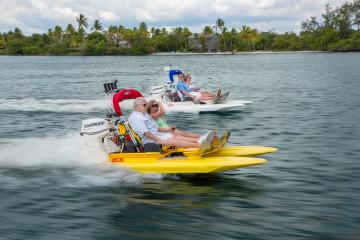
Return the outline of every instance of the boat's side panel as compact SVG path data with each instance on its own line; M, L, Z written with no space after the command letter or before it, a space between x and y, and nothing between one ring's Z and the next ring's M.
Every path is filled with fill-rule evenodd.
M230 156L255 156L264 154L271 153L278 151L278 149L273 147L252 146L251 146L225 146L216 152L206 155L210 157Z
M205 157L203 158L194 160L190 160L185 158L181 159L163 159L155 160L133 159L128 160L126 159L122 162L117 163L121 165L142 173L207 173L218 172L251 166L265 163L267 160L259 158L237 157Z
M213 112L220 111L231 110L244 107L246 104L251 103L251 101L235 100L232 100L228 101L224 102L226 103L215 104L211 103L205 104L194 104L196 103L190 101L186 102L182 102L164 103L164 105L165 111L169 113L174 112L196 113L201 112ZM130 100L125 100L120 103L120 107L125 110L128 110L133 108L133 99L128 99ZM152 98L153 97L147 97L148 100Z

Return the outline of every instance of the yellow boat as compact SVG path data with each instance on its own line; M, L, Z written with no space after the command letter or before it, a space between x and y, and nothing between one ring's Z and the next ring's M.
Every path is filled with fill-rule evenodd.
M256 165L263 164L267 161L261 158L244 157L225 155L227 156L216 156L217 152L220 151L226 152L226 147L224 151L221 149L205 155L202 155L200 149L188 149L166 150L162 152L149 152L127 153L112 153L108 155L109 162L123 166L142 173L171 173L175 174L184 173L207 173L220 172L240 168ZM248 152L245 146L241 148L242 153L254 155L256 151L256 147L250 147ZM275 151L274 148L268 149L260 146L257 152L261 154L265 153L265 148L268 151ZM235 148L231 147L230 148L234 152Z

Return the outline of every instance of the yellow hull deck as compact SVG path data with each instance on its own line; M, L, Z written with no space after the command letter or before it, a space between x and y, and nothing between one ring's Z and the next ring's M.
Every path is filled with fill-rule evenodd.
M254 156L271 153L279 151L278 150L278 149L273 147L253 146L225 146L213 153L206 155L207 157L230 156L244 156L248 157L250 156Z
M142 173L207 173L220 172L240 168L256 165L262 164L266 162L266 160L261 158L239 157L203 157L199 159L177 158L173 158L151 159L150 160L133 158L124 158L123 161L112 162L121 165Z
M266 159L249 157L267 153L276 152L277 148L268 147L246 146L226 146L207 154L202 155L199 149L187 149L167 150L163 152L121 153L115 153L109 154L109 161L114 164L118 164L142 173L209 173L225 171L229 170L257 165L265 163ZM184 156L176 157L168 157L175 152L181 152Z

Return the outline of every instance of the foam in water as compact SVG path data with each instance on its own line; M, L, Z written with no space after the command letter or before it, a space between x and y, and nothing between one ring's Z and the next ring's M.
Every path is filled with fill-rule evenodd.
M106 154L99 149L87 147L83 142L82 137L77 133L71 133L64 136L58 137L48 136L41 138L28 138L16 139L2 140L3 145L0 145L1 152L0 155L0 167L20 167L49 166L71 167L72 166L87 166L106 162Z
M106 107L104 100L91 100L69 99L42 99L25 98L21 99L0 99L0 110L5 110L28 111L38 111L61 112L86 112L104 110Z
M41 170L43 175L42 178L45 182L47 178L58 178L60 183L65 187L80 187L103 186L120 186L125 183L135 185L141 184L144 179L159 179L163 177L159 174L147 175L146 176L116 165L107 164L107 155L99 148L91 148L84 143L84 139L77 133L71 133L60 137L53 137L14 139L0 139L0 170L0 183L13 187L20 186L24 184L31 184L32 180L19 177L8 176L7 172L15 169L22 170Z

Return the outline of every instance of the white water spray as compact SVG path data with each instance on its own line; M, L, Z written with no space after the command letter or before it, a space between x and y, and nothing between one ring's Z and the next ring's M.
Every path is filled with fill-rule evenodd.
M14 139L0 140L0 163L0 167L25 167L48 166L70 167L77 166L87 166L104 163L106 162L106 154L99 149L94 148L90 148L84 144L83 140L78 133L71 133L64 136L56 137L30 138Z
M103 110L106 108L104 100L91 100L69 99L42 99L26 98L21 99L0 99L0 110L30 111L38 111L61 112L83 112L98 111Z
M107 162L107 154L99 148L86 146L81 136L77 133L70 133L60 137L54 137L11 139L0 139L0 183L10 186L20 186L24 184L30 184L32 180L6 176L1 172L12 169L31 170L38 169L44 170L45 176L42 177L45 182L48 177L60 179L58 183L66 187L82 187L105 186L122 186L125 184L138 185L142 183L144 179L161 179L161 174L143 175L117 165L112 165Z

